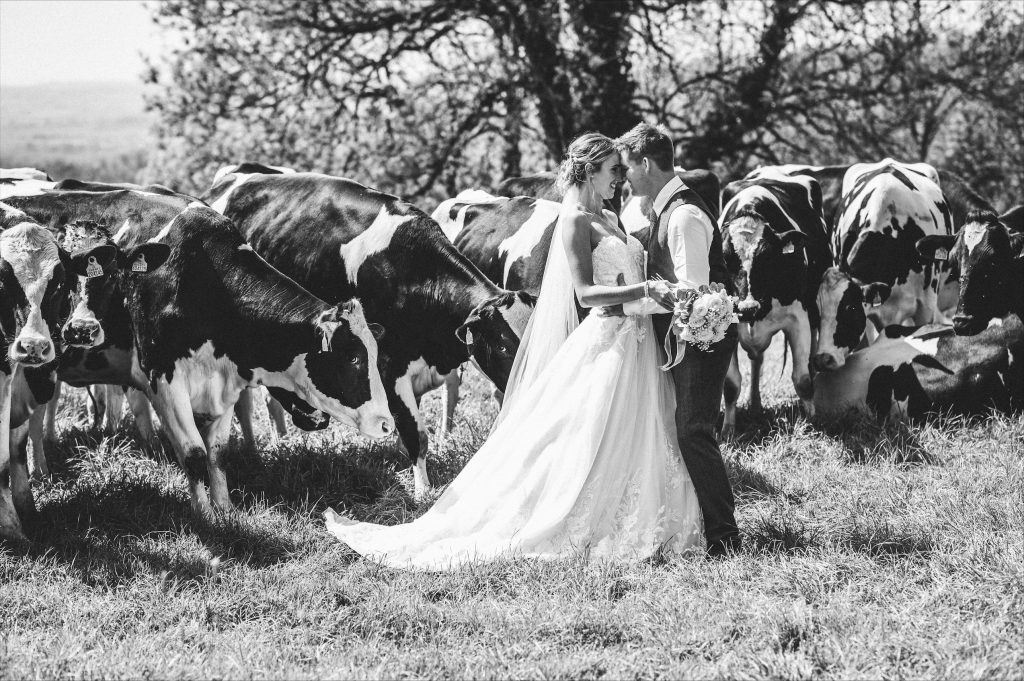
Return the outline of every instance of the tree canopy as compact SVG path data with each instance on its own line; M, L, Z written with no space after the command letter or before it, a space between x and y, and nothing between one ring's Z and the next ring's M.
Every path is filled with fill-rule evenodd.
M467 187L491 187L502 178L554 167L572 137L590 129L617 136L642 119L667 126L677 143L678 161L688 167L712 167L727 180L765 163L838 163L895 157L907 161L925 160L964 176L1003 207L1024 199L1024 135L1019 116L1024 90L1023 9L1015 3L912 2L903 0L766 0L763 4L722 0L274 0L166 0L153 6L156 22L182 36L178 48L151 64L146 79L156 87L148 105L158 113L160 146L148 173L193 189L204 187L221 164L252 159L346 176L414 199L447 197Z

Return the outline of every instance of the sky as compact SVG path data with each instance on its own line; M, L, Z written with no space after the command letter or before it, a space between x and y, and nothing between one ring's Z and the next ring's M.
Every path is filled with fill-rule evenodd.
M162 45L157 29L151 21L149 11L139 0L0 0L0 86L32 85L58 82L76 83L137 80L144 67L140 52L155 54Z

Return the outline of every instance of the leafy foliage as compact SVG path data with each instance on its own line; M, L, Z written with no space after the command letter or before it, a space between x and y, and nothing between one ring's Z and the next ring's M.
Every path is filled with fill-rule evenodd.
M491 186L504 177L551 168L573 136L590 129L616 136L641 119L664 123L677 141L682 164L712 168L728 179L766 162L841 163L893 156L907 161L926 160L973 180L999 206L1017 203L1024 192L1024 136L1017 111L1024 91L1024 51L1020 40L1024 11L1018 4L993 1L964 5L953 2L778 0L756 3L703 0L536 0L302 1L170 0L153 6L157 22L182 34L181 44L161 61L151 64L148 80L160 87L148 103L159 115L160 148L150 172L192 191L206 186L219 164L241 160L261 160L347 176L416 199L447 196L469 186Z

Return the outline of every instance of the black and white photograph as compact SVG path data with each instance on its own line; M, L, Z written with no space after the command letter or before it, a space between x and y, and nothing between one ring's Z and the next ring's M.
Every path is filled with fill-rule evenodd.
M0 0L0 518L0 679L1017 679L1024 672L1024 2L1018 0Z

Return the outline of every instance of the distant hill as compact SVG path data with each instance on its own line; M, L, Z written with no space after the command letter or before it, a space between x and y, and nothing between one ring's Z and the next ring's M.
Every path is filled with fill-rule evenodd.
M143 86L136 82L117 83L65 83L28 86L5 86L0 89L0 167L34 166L47 171L56 179L75 177L82 179L110 181L132 181L147 161L147 153L153 143L151 131L152 117L144 113Z

